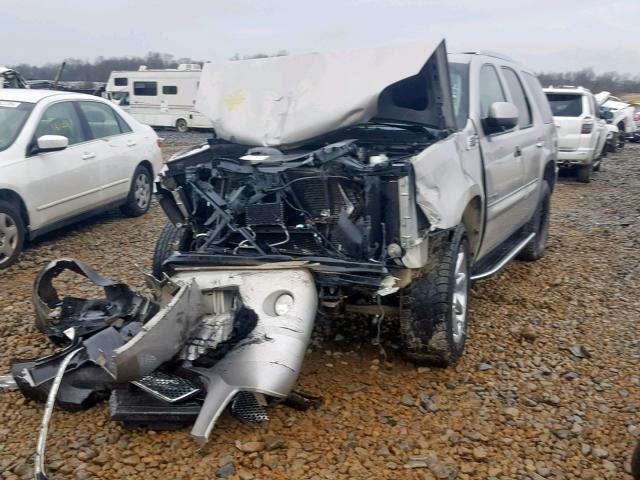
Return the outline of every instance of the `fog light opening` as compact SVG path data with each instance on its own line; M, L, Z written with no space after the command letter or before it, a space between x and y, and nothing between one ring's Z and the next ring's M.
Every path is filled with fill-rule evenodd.
M274 310L276 314L280 316L285 315L290 312L292 308L294 303L294 299L292 295L284 293L278 296L274 304Z

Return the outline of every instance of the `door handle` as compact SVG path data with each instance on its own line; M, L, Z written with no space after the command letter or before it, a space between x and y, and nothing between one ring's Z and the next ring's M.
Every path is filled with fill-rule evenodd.
M95 158L96 154L94 153L85 153L82 155L82 159L84 160L88 160L94 158Z
M134 140L130 140L127 142L127 146L132 147L136 145L138 143Z
M538 148L540 148L544 147L544 143L543 141L539 141L534 145Z
M522 152L520 147L518 145L515 149L514 155L515 157L519 157L522 156Z

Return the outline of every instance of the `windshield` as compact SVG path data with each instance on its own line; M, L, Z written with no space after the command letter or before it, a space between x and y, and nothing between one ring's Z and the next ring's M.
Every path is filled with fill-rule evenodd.
M0 100L0 152L12 145L22 128L33 108L34 104L30 103L11 101Z
M547 97L551 107L554 116L567 117L578 117L582 115L582 95L547 93Z

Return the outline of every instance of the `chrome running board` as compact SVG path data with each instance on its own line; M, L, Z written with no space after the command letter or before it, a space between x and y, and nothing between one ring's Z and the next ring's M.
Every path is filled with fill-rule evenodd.
M526 237L518 243L498 262L494 266L488 270L471 276L472 281L484 280L494 275L504 268L508 264L529 242L533 240L536 234L532 233Z

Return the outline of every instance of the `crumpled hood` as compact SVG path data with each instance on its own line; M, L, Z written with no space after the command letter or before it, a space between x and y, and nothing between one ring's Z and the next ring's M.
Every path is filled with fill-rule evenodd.
M200 81L196 109L211 119L218 138L248 145L285 147L294 145L338 129L369 121L375 117L421 123L438 128L453 128L453 122L445 41L438 43L409 44L337 53L320 53L205 64Z

